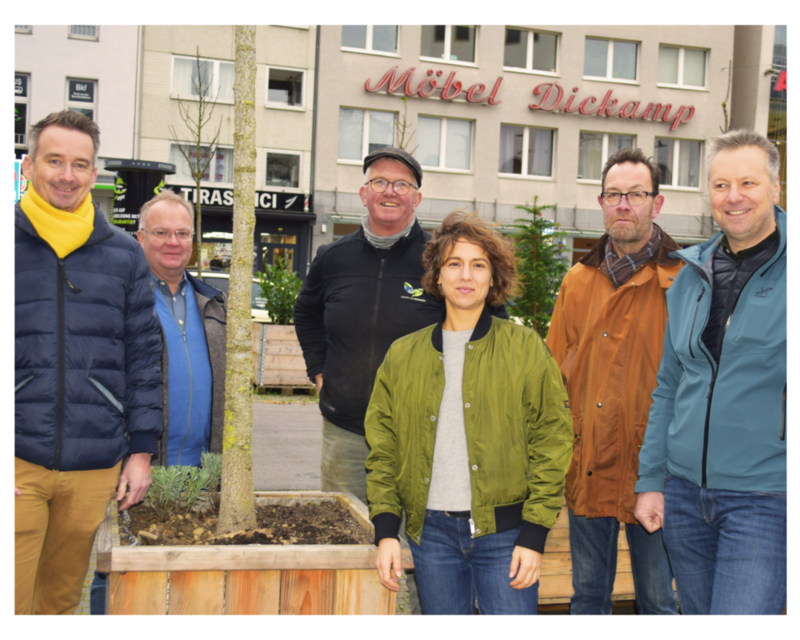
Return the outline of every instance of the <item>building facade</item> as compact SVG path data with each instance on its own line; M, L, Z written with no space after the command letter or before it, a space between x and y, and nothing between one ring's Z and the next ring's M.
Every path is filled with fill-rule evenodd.
M28 134L30 126L51 113L65 109L79 111L92 118L100 127L101 139L97 183L91 195L108 218L114 187L114 172L104 170L106 158L136 158L136 134L138 125L139 69L139 49L141 44L142 26L66 25L57 26L15 25L15 156L21 159L28 151Z
M736 48L734 26L411 26L321 26L320 39L314 210L317 215L314 247L354 230L365 212L357 191L363 183L362 159L370 150L391 143L414 153L424 169L423 200L416 212L424 227L434 227L453 208L476 209L483 218L506 225L522 214L515 206L530 203L558 205L549 215L568 232L567 249L574 249L573 261L590 249L603 232L602 210L598 202L602 165L621 146L641 147L662 169L660 192L666 198L658 223L682 244L700 242L714 232L703 158L706 139L721 132L731 111L732 66ZM753 94L753 78L743 79L741 91L767 111L768 99ZM750 125L766 131L766 118Z
M201 259L205 269L213 261L227 271L232 237L234 108L233 99L235 43L233 26L145 26L144 31L142 101L141 159L175 164L177 173L166 178L167 186L194 203L199 196L202 206L202 238ZM305 276L314 216L309 210L309 194L311 190L315 47L316 28L312 26L259 26L256 30L257 77L256 82L256 227L254 241L254 269L260 270L280 255L288 267ZM211 141L219 128L218 148L204 176L199 195L189 171L189 163L180 150L181 143L191 152L188 142L193 136L180 111L193 113L198 101L197 79L202 75L207 87L207 97L215 102L214 111L202 133L202 141Z

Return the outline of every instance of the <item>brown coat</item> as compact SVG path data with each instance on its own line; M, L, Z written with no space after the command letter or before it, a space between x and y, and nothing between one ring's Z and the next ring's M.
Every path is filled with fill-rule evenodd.
M607 235L603 236L591 252L569 270L562 283L547 337L547 343L559 365L570 400L574 431L573 458L567 475L565 496L568 507L578 515L590 517L613 517L624 523L636 523L633 514L636 501L634 486L637 480L639 451L642 445L662 350L667 318L666 291L683 265L682 261L669 257L668 253L681 248L662 230L662 244L652 261L640 268L619 290L599 268L605 254Z

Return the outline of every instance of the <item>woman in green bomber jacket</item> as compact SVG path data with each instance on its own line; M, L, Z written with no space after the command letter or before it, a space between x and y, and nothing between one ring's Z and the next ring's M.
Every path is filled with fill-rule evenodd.
M445 301L446 310L439 323L395 341L379 370L365 421L366 436L370 451L367 461L367 494L378 547L376 565L382 585L396 592L402 564L398 533L403 508L407 514L406 534L410 542L423 614L472 614L476 605L481 614L536 614L538 602L538 579L546 537L561 507L565 475L571 458L573 433L567 394L558 368L545 344L535 331L489 315L485 304L501 305L517 286L512 245L476 215L453 212L446 217L423 253L423 289Z

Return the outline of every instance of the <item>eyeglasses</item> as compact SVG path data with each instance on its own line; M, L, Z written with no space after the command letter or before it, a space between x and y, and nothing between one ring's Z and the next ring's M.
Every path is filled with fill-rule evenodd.
M364 183L365 185L369 184L374 192L383 194L391 183L395 195L404 195L408 193L411 188L417 189L416 186L402 180L391 182L381 178L375 178Z
M637 191L633 191L628 193L610 192L605 192L601 193L604 204L612 206L618 205L621 201L621 197L625 196L630 205L640 205L644 203L648 196L655 196L655 192Z
M167 241L172 237L173 233L178 241L188 241L192 239L194 235L194 232L185 230L179 230L171 232L161 229L152 230L142 229L140 230L150 234L159 240Z

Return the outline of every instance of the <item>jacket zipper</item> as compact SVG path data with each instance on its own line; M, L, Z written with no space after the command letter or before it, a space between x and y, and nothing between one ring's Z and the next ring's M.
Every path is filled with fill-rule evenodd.
M375 303L372 323L373 327L377 326L380 303L380 297L382 286L382 281L386 257L381 257L377 287L375 297ZM373 336L369 361L371 367L374 369L374 365L376 342L375 336Z
M706 290L703 288L696 302L696 307L690 331L689 344L689 352L691 357L694 358L694 355L692 347L692 342L696 320L698 315L700 302L702 299Z
M15 389L15 393L19 392L20 390L26 386L33 380L34 376L30 375L25 379L23 381L16 385Z
M786 423L786 384L785 384L783 392L782 415L780 436L780 440L783 441L785 440Z
M62 442L64 402L65 388L64 377L65 373L64 369L65 351L64 286L63 282L67 280L65 273L65 263L63 258L59 258L58 263L57 288L58 286L57 302L58 328L59 372L57 411L57 427L55 453L54 457L53 470L58 471L59 467Z
M725 334L729 326L732 315L741 296L750 280L756 272L750 274L747 279L743 284L730 312L727 312L727 307L730 302L730 296L726 306L726 315L720 335L719 343L717 351L717 364L716 368L712 367L714 373L710 382L709 387L706 418L705 421L702 466L702 488L707 488L707 461L711 406L713 398L714 387L719 368ZM736 271L733 277L735 285L735 279L742 262L738 262Z
M123 416L125 415L125 411L121 402L99 381L92 376L89 376L89 381L119 413Z

